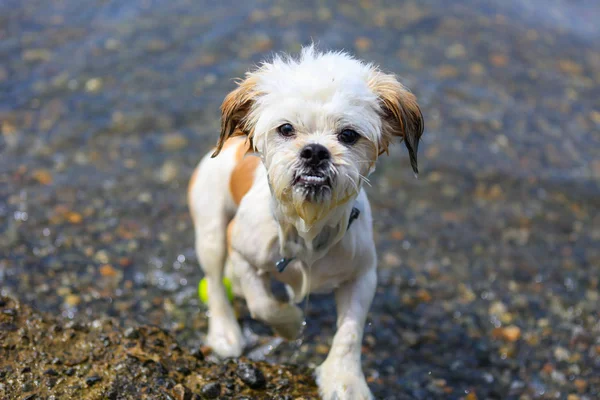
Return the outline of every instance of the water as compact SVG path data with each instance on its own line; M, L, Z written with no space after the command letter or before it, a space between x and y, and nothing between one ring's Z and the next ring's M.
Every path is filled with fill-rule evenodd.
M415 181L402 145L381 160L369 191L374 209L380 267L380 285L365 334L365 373L378 397L434 396L437 389L430 385L427 370L444 377L455 396L474 386L481 398L508 390L518 374L494 358L502 343L492 336L496 325L518 324L523 333L539 334L540 320L567 327L550 333L545 346L526 343L507 357L544 384L548 392L569 390L522 363L529 358L544 363L548 347L568 340L570 326L582 326L588 335L598 334L599 219L600 139L600 7L594 1L487 1L359 2L345 5L330 1L286 2L131 1L0 1L0 290L50 313L88 319L110 314L124 323L154 323L173 330L186 347L200 344L207 324L194 290L201 275L193 249L193 232L185 201L187 180L195 164L216 142L219 126L219 105L237 77L275 51L294 51L313 40L323 48L346 49L395 73L417 94L426 120L419 157L421 174ZM336 322L332 298L311 296L306 331L297 362L315 365L322 361ZM493 376L494 385L449 372L449 365L458 360ZM257 335L256 349L274 342L267 328L249 319L241 303L236 303L244 325ZM293 345L275 342L274 350L263 354L269 361L285 362L297 351ZM588 355L582 356L580 376L592 378L597 369ZM505 303L509 316L490 316L493 302ZM489 365L477 364L482 351L491 358ZM537 386L525 384L523 391L535 392Z

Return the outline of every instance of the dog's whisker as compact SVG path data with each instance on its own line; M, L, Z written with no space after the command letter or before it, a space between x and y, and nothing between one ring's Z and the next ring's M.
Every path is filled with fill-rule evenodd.
M360 174L359 173L359 178L364 182L370 187L372 187L372 185L369 179L364 176Z
M358 185L356 183L349 174L345 173L343 174L347 177L353 186L356 192L358 193L359 191Z

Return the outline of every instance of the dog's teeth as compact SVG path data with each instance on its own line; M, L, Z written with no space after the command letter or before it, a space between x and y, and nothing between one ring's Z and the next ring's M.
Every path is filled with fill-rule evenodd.
M304 180L312 182L321 182L325 180L325 178L323 177L308 175L302 178L304 179Z

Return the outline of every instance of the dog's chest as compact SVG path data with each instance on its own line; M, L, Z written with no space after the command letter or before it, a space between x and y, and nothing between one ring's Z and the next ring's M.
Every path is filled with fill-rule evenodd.
M286 230L280 227L279 231L278 240L279 247L278 252L280 259L294 259L301 260L312 265L313 261L323 257L331 247L339 238L343 228L342 223L335 226L326 226L313 238L307 239L303 237L293 228Z

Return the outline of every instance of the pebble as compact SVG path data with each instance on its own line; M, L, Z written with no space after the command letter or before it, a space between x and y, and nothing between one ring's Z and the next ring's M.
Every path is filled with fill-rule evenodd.
M498 333L500 337L509 342L514 342L521 338L521 330L518 326L512 325L509 326L501 328L498 329Z
M102 88L103 82L101 78L94 78L90 79L86 82L85 87L86 91L93 93L97 92Z
M81 302L81 300L80 296L72 294L70 294L65 297L65 304L70 307L74 307L78 306Z
M261 370L249 364L244 363L240 363L237 368L236 374L246 385L253 389L263 389L266 385L266 381L264 376Z
M369 38L365 37L360 37L355 40L355 45L358 51L364 52L370 49L372 45L372 41Z
M169 133L164 136L162 142L162 146L164 150L170 151L174 151L179 150L184 148L188 145L188 141L186 137L179 133Z
M59 375L57 371L53 369L48 369L44 371L44 375L53 376L57 376Z
M221 385L217 382L213 382L207 384L202 387L201 392L201 393L204 398L213 399L218 398L221 394Z
M92 386L101 381L102 379L100 376L94 375L89 377L88 376L85 380L85 384L86 382L87 386Z
M201 361L203 361L205 357L204 358L204 354L200 348L196 348L192 350L190 354L198 360Z
M107 277L113 277L117 276L118 272L115 269L111 264L103 264L102 266L101 264L99 271L102 276Z
M185 386L181 384L178 384L173 387L172 392L173 393L176 400L189 400L191 399L193 394L190 390L190 389Z
M49 50L43 49L28 49L23 52L22 57L24 61L29 62L41 62L50 60L52 54Z
M570 352L566 349L562 347L556 347L554 350L554 356L557 361L565 361L569 360L570 356Z
M166 161L162 166L158 172L158 178L162 183L167 183L175 179L177 176L179 169L176 163L172 161Z
M124 331L124 337L128 339L138 339L140 335L139 336L139 332L136 328L130 327Z

